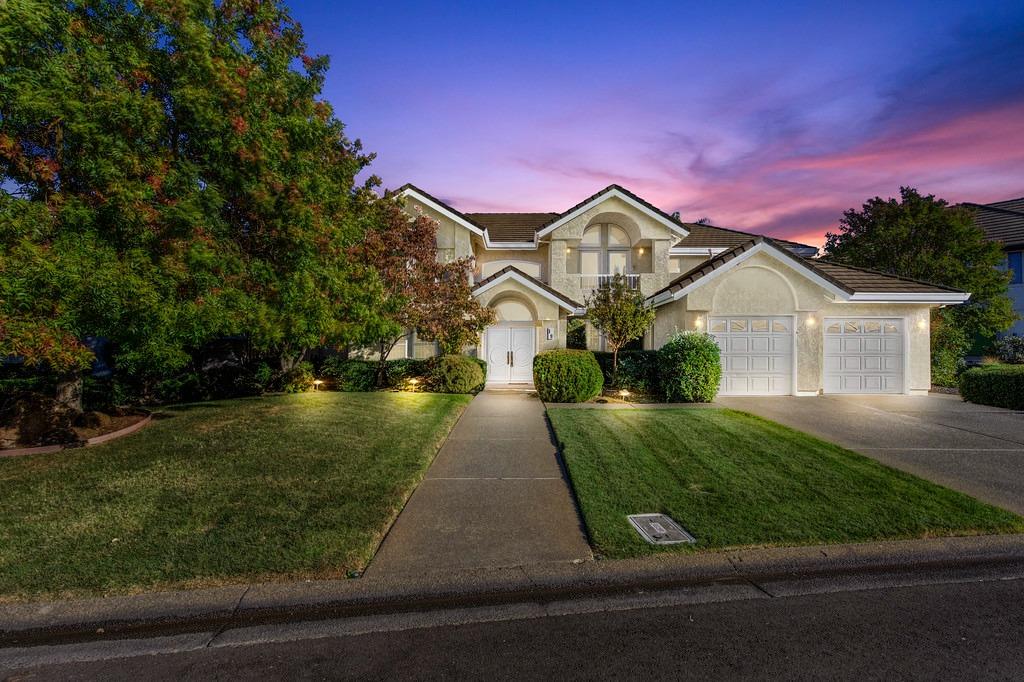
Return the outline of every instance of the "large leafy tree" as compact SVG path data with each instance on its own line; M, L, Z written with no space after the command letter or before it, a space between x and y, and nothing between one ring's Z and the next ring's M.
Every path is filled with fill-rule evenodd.
M368 188L354 189L354 177L371 159L347 138L329 106L319 99L327 60L305 56L300 29L278 3L266 0L231 0L189 3L165 2L11 0L3 5L0 34L0 350L72 377L89 363L88 336L110 339L120 372L157 376L187 364L191 351L218 335L247 333L260 350L278 355L287 366L308 346L356 337L379 289L374 275L345 257L363 230L355 205L372 202Z
M593 326L605 336L606 343L613 355L613 375L617 375L617 365L618 353L623 346L636 339L641 337L654 322L655 314L653 308L646 303L643 294L638 290L631 288L623 275L617 273L607 284L597 289L586 301L586 315Z
M958 361L967 350L974 334L989 339L1012 323L1015 318L1007 293L1008 275L998 268L1004 259L1000 246L986 240L970 209L950 206L946 202L931 195L921 195L915 188L901 187L899 200L876 197L865 202L860 210L850 209L844 212L838 231L827 233L823 256L834 261L962 289L973 294L968 303L934 311L932 318L933 361L943 359L936 368L939 375L949 374L949 365Z
M443 262L439 261L436 244L437 223L423 215L410 217L393 198L388 196L371 205L370 226L363 242L353 249L353 255L376 272L383 284L383 291L362 341L372 344L379 354L378 383L383 386L386 378L386 359L397 343L412 330L429 340L436 340L444 353L458 352L465 346L477 342L483 329L494 321L493 311L480 305L472 294L469 277L472 266L470 257Z

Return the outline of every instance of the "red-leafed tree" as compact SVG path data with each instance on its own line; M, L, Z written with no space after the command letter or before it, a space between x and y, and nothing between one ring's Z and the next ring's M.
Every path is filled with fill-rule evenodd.
M413 329L427 340L436 340L443 353L453 353L476 342L484 328L495 320L493 311L480 305L472 295L469 276L472 266L472 258L463 258L445 262L438 262L436 242L437 223L425 216L410 217L392 197L385 197L370 208L372 216L364 241L353 251L364 264L376 271L384 289L373 320L367 327L366 342L371 343L379 353L378 383L383 386L386 376L386 359L397 343Z

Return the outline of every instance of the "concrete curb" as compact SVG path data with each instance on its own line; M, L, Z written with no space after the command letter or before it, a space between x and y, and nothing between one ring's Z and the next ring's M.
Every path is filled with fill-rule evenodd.
M374 578L242 585L196 590L45 603L0 604L0 647L39 645L129 636L140 637L226 629L257 624L496 605L523 601L545 602L728 582L756 582L946 568L994 567L1024 564L1024 534L899 541L859 544L740 550L699 554L662 554L642 559L530 565L460 572L393 574Z

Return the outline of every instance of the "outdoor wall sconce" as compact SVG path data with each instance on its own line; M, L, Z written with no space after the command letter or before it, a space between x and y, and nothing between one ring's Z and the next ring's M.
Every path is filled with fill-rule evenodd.
M704 325L703 318L699 317L695 319L694 325L697 330L702 329Z
M919 319L917 322L917 326L919 330L924 330L926 326L926 321L923 319Z
M643 256L645 252L645 249L642 247L641 246L638 250L638 254L641 256Z
M807 318L806 323L808 327L814 327L816 323L816 319L812 316L811 316Z

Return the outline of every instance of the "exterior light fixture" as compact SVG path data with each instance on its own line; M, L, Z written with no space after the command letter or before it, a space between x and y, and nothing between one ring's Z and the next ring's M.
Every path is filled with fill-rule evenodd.
M630 394L629 390L623 389L619 391L619 396L623 398L628 398Z
M323 381L319 379L315 379L313 382L313 390L316 391L318 390L320 386L324 383Z
M640 247L638 250L638 254L642 256L642 254L643 256L645 251L643 247Z
M702 329L704 325L703 318L699 317L695 319L694 325L696 329Z
M808 327L814 327L816 323L816 319L812 316L811 316L807 318L806 323Z
M416 377L408 379L408 383L411 391L415 391L419 382L419 381Z
M924 330L926 326L926 322L924 318L917 320L917 327L922 330Z

